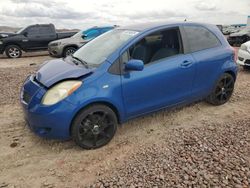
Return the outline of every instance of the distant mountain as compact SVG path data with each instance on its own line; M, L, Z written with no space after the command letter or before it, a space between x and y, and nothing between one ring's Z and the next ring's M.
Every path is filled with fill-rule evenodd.
M21 29L22 28L18 28L7 26L0 26L0 32L15 32ZM80 30L78 29L55 29L59 32L63 32L72 31L76 31L76 32Z
M15 32L21 29L22 28L18 28L6 26L0 26L0 32Z

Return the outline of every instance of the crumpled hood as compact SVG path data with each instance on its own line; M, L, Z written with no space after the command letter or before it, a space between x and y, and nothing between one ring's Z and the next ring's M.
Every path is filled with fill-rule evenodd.
M62 80L69 79L79 78L80 77L89 74L95 70L93 69L88 69L81 65L77 65L72 62L67 58L63 59L59 59L53 60L47 62L37 71L36 76L36 80L42 84L47 87L49 87L58 82Z

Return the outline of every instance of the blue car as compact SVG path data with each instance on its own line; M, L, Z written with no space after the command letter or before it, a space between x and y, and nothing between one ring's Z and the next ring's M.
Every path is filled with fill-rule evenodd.
M34 74L27 78L21 90L21 102L28 125L34 133L42 137L57 139L67 139L72 138L81 148L92 149L100 147L108 143L113 137L117 129L117 125L130 119L163 109L186 104L203 99L214 105L221 105L227 102L232 95L237 74L237 67L235 61L235 53L217 27L212 25L185 22L181 23L148 24L117 28L100 36L83 46L70 57L48 61Z

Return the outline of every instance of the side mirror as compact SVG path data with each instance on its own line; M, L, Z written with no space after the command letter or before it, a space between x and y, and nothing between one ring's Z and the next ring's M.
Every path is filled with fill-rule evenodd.
M26 38L28 36L28 32L24 32L23 34Z
M125 70L131 70L138 71L142 71L144 67L144 64L142 60L134 59L132 59L128 61L125 65Z
M82 40L83 39L87 37L87 34L83 34L82 36Z

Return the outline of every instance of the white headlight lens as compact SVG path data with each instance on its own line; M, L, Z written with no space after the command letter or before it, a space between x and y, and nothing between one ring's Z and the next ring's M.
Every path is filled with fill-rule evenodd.
M4 44L3 43L0 39L0 44Z
M42 104L47 105L52 105L62 100L71 94L81 86L82 82L80 81L71 80L69 81L65 81L58 84L57 84L47 91L42 100Z

